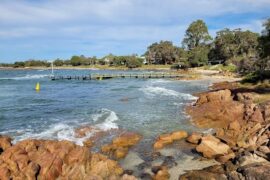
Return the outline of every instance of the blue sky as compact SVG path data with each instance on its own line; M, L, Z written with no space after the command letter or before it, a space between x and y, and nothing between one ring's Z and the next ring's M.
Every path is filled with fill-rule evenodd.
M12 62L20 60L35 59L43 59L50 60L58 58L68 59L73 55L77 55L96 56L101 57L109 53L120 55L126 55L134 53L143 54L151 43L163 40L173 41L175 45L180 46L186 29L191 22L197 19L202 19L208 24L210 35L215 36L216 31L220 30L226 27L234 29L235 28L249 29L259 33L262 29L262 24L263 20L270 16L270 0L0 0L0 62Z

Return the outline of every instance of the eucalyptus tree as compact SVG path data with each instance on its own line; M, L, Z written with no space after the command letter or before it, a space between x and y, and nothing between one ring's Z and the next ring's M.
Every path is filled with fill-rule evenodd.
M182 42L183 46L188 49L190 50L196 47L201 46L207 45L212 39L210 35L209 36L208 28L203 20L198 20L191 23L186 31L185 37Z
M231 30L227 28L226 28L216 33L218 34L217 35L214 41L214 46L212 50L211 51L215 52L215 54L212 58L220 58L221 60L226 62L228 60L239 57L242 58L256 57L258 55L257 51L259 34L249 31L243 31L240 29Z
M172 42L168 41L161 41L158 43L154 43L149 46L146 53L145 53L147 61L151 64L171 64L177 62L177 61L179 57L179 49L175 46L174 46Z
M206 65L208 62L208 55L210 48L210 43L212 39L212 38L209 34L207 26L203 20L198 20L191 23L186 31L185 37L182 42L183 47L188 50L188 60L190 65L193 66L197 66Z

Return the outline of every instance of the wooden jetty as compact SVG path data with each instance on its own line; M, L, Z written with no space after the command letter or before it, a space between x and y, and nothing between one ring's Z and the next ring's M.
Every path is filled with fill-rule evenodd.
M82 76L50 76L51 80L102 80L116 78L154 78L177 78L185 76L183 75L174 73L139 73L141 74L132 73L130 74L125 73L121 74L93 74Z

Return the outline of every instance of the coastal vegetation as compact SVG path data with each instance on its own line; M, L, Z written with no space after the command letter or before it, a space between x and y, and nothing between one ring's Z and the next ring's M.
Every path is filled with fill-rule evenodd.
M76 55L67 60L57 59L53 61L55 66L60 67L104 67L100 69L113 67L118 69L143 67L147 69L147 66L151 66L154 68L161 65L165 67L170 66L174 69L182 68L183 69L204 66L205 69L213 69L217 68L225 71L236 72L242 75L246 76L245 81L248 82L253 82L268 78L270 63L270 18L265 20L263 25L264 29L260 34L248 30L236 29L232 30L228 28L221 30L216 33L216 37L212 38L209 33L206 23L202 20L197 20L191 23L187 29L181 46L176 46L170 41L164 41L156 42L150 45L142 56L133 55L119 56L110 54L102 58L92 57L87 57L83 55L79 56ZM26 67L49 67L51 61L41 60L28 60L26 61L20 61L13 64L0 64L0 66L5 67L23 68ZM219 65L212 67L212 65Z

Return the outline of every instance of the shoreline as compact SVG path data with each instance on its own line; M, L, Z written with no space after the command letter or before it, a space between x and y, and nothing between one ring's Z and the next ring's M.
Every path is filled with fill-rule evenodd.
M156 140L156 142L161 142L167 148L163 148L148 153L154 153L150 156L157 162L165 157L166 163L157 163L156 166L152 166L143 161L134 152L134 150L129 150L129 148L135 147L141 137L135 133L123 133L114 139L111 144L103 146L98 154L92 156L86 155L90 157L83 160L85 162L90 163L91 167L89 171L84 171L84 177L93 175L93 169L96 170L96 165L91 164L94 158L98 157L98 163L103 163L102 167L105 165L111 167L113 163L113 168L118 170L114 172L105 169L100 169L99 171L95 171L94 175L99 177L106 178L113 176L122 177L128 177L132 178L143 176L136 171L128 172L123 170L131 170L128 168L145 163L144 165L145 171L145 176L153 178L163 177L163 179L178 178L181 169L180 177L197 177L203 173L213 172L202 168L211 168L213 165L220 166L213 158L206 159L202 161L193 160L183 161L194 165L187 169L181 166L183 162L182 160L170 159L166 160L165 156L156 154L157 152L161 152L172 157L175 156L175 152L170 149L179 148L178 150L188 148L185 150L192 152L191 149L195 148L200 145L197 141L196 136L194 142L194 134L186 136L180 135L182 131L178 132L172 132L171 134L161 134ZM7 137L0 137L0 141L5 140L7 144L5 148L1 147L3 143L0 143L0 149L3 149L4 154L11 151L16 154L13 149L20 147L26 148L30 144L34 144L38 147L46 143L45 148L52 154L47 157L55 156L55 155L59 156L59 151L49 150L49 145L53 148L59 147L59 145L63 152L71 142L64 142L56 140L31 140L29 139L18 142L13 145L9 142ZM213 77L211 76L217 72L206 73L206 74L201 73L201 78L214 80L212 86L217 82L222 82L225 80L232 82L240 78L235 78L223 76L217 77ZM95 141L93 138L85 141L84 146L77 147L77 145L73 146L77 151L85 151L89 152ZM83 166L80 162L81 156L75 156L78 160L75 167L75 164L70 164L63 159L59 160L60 161L68 166L72 169L76 169L76 165ZM84 127L78 131L83 135L87 134L87 131L92 131L92 127ZM71 174L66 174L59 170L57 176L71 177ZM205 92L198 92L199 99L201 94L208 94L212 92L212 90L208 90ZM74 155L70 154L72 150L64 156L67 157L74 158ZM48 170L45 174L40 173L40 176L47 176L46 174L51 175ZM11 173L13 172L9 165L7 165L8 172ZM177 137L177 141L169 140L170 138L174 139L174 133ZM200 135L201 141L204 141L205 135ZM4 155L0 153L0 161L5 162L1 156ZM38 160L32 159L30 158L33 163L39 162ZM133 161L137 162L137 164L127 165ZM47 164L43 165L45 166L39 165L41 169L45 168ZM193 124L192 114L188 114L192 116L189 121ZM197 157L203 158L204 154L205 153L201 152L203 154ZM231 154L227 162L231 162ZM119 156L120 159L124 158L123 162L118 160ZM104 134L97 134L102 138ZM186 140L191 144L184 144ZM200 164L200 166L196 166L196 168L194 163ZM183 168L189 171L184 173ZM0 164L0 178L1 176L1 166ZM154 167L158 169L153 171ZM107 155L106 158L102 155ZM206 134L213 134L207 132ZM203 170L194 170L196 169L201 169ZM11 147L11 150L7 149ZM224 160L224 156L221 156ZM106 172L106 177L104 174Z

